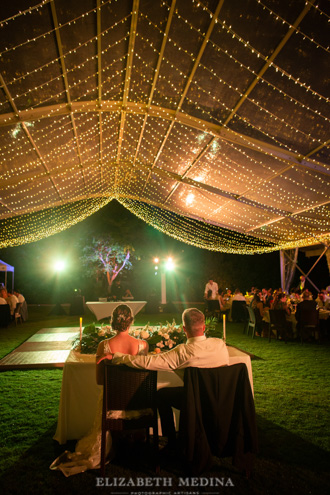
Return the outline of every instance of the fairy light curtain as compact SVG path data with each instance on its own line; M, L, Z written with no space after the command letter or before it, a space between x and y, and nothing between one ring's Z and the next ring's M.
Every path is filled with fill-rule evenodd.
M174 0L170 1L124 0L45 0L41 2L19 0L0 4L1 91L0 96L0 248L34 241L61 231L82 220L115 198L137 215L169 235L203 248L234 253L257 253L330 241L329 218L330 188L328 79L330 10L328 1L281 0L277 2L253 0Z

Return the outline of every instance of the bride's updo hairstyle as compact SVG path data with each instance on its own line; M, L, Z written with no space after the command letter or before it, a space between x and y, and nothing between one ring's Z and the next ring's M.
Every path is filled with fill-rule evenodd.
M115 330L119 332L123 332L127 330L129 328L133 321L133 316L130 307L126 305L122 304L118 306L117 306L113 312L111 324L113 330Z

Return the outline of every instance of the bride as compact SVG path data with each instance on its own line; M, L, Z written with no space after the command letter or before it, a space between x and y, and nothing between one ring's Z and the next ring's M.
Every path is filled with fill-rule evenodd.
M133 316L130 307L123 304L116 307L113 313L112 318L111 326L117 333L114 337L105 340L100 343L97 350L96 359L96 378L97 384L102 385L104 376L104 361L108 355L117 352L134 355L140 354L147 355L149 346L147 342L130 336L128 332L133 321ZM62 454L51 464L50 469L55 470L61 470L66 477L83 472L89 469L96 469L100 467L101 433L102 411L103 389L99 398L97 410L93 426L87 435L77 442L74 453L66 451ZM109 433L107 435L107 453L109 453L111 448L111 437Z

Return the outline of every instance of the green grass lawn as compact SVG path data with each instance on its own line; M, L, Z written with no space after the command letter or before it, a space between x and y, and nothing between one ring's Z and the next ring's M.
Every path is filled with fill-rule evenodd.
M330 488L329 465L330 435L329 406L330 388L328 374L330 346L326 343L322 345L275 341L259 338L253 340L242 333L242 324L227 323L227 342L251 353L257 358L252 360L255 398L259 436L259 450L252 478L248 480L232 467L230 459L218 460L215 466L205 474L206 478L230 478L235 487L217 488L184 488L186 493L220 493L227 491L237 494L327 494ZM56 426L62 375L62 369L7 371L0 373L1 406L1 453L0 457L1 493L9 494L98 493L111 493L111 488L96 487L97 471L90 471L67 479L59 472L51 472L48 467L61 450L52 439ZM5 356L41 328L79 325L78 316L49 316L49 307L31 307L29 320L23 324L0 330L0 357ZM126 460L108 466L108 476L140 477L155 476L149 465L137 455L127 455ZM173 483L173 488L158 488L158 493L173 492L182 473L175 462L168 461L161 465L161 476L170 478ZM170 321L174 318L180 323L180 315L148 315L140 313L135 320L138 325ZM117 488L117 493L143 493L141 489L127 488ZM84 325L94 320L91 314L84 316ZM142 490L156 493L155 487ZM131 445L130 452L135 452Z

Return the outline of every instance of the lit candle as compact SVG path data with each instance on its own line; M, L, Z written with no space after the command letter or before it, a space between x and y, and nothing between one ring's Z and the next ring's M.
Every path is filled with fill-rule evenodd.
M226 342L226 316L227 315L223 314L223 341Z
M80 317L80 343L82 339L82 317Z

